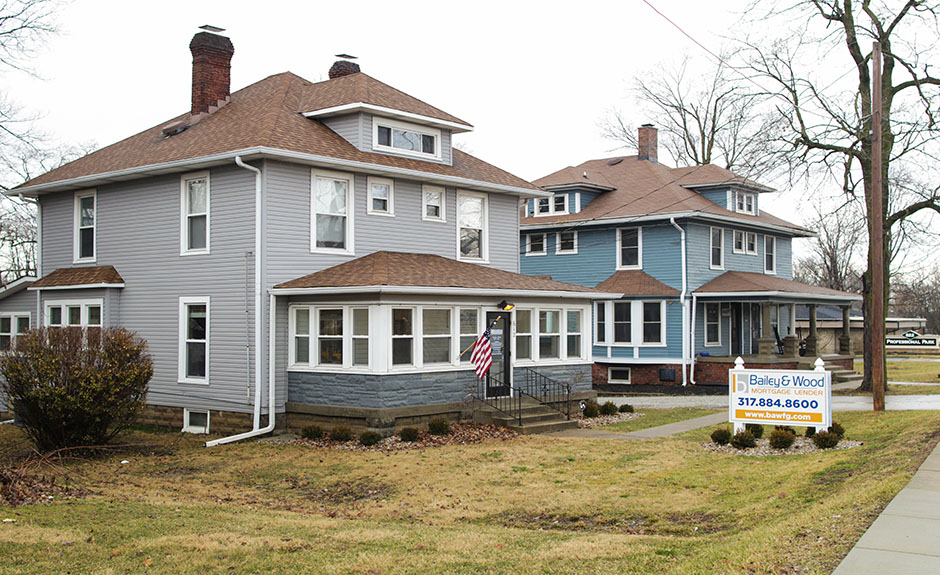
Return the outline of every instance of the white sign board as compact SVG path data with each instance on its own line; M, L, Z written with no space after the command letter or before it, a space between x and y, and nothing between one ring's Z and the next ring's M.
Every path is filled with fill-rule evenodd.
M743 362L739 359L735 369L729 370L729 421L738 424L749 423L827 428L831 426L831 373L822 369L822 362L818 360L816 371L743 369Z

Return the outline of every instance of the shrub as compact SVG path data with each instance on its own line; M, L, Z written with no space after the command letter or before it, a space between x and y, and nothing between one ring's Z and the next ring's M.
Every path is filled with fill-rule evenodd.
M775 430L781 430L786 431L793 434L794 435L796 435L796 431L793 427L780 425L781 426L775 426Z
M420 434L418 429L411 427L407 427L400 430L399 435L401 440L407 442L414 442L418 440Z
M839 442L841 438L836 433L825 431L814 433L812 439L817 448L822 449L829 449L835 447Z
M585 401L585 406L582 412L583 417L588 418L594 418L599 416L600 410L598 405L596 401L592 400Z
M147 386L153 374L152 361L145 341L134 333L118 328L109 329L68 327L34 329L17 337L14 348L0 358L0 374L4 376L3 388L28 436L41 452L67 447L101 445L129 426L144 408Z
M600 406L600 414L605 415L614 415L618 413L618 409L617 405L610 401L606 401L603 405Z
M732 446L738 449L744 449L756 447L756 438L752 432L745 430L737 433L731 438L730 442Z
M334 441L343 442L349 441L352 437L352 432L350 428L346 426L340 426L332 427L329 433L329 438Z
M301 437L312 440L324 438L324 430L320 426L316 425L310 425L302 428L301 431Z
M805 437L810 438L814 436L816 432L816 428L811 426L807 427L804 433Z
M844 438L845 430L843 426L837 422L833 422L829 429L830 432L837 435L840 439Z
M775 449L786 449L792 446L796 437L794 433L785 429L775 429L769 436L769 442L771 447Z
M754 437L756 439L760 439L763 435L764 429L762 425L756 424L746 424L745 430L750 432Z
M448 435L451 431L449 422L443 418L438 417L431 420L428 426L429 432L433 435Z
M714 430L710 435L712 442L718 445L724 445L728 444L731 438L731 432L726 428L722 427Z
M623 404L619 406L619 412L622 413L632 413L635 411L633 406L629 404Z
M382 436L378 433L373 431L366 431L359 436L359 441L362 445L367 446L374 446L382 440Z

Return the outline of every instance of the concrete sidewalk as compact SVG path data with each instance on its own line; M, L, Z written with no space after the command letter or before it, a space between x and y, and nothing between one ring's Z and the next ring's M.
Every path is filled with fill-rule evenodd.
M898 575L940 573L940 445L938 445L915 474L907 486L899 492L870 527L836 569L832 575L881 575L887 573Z
M725 412L700 417L632 432L622 433L610 432L597 429L574 429L542 434L549 437L590 438L630 440L641 440L669 436L687 431L727 422L728 416Z

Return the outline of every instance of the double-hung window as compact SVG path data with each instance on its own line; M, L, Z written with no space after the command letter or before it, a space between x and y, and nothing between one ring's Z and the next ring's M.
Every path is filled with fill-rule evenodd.
M203 173L187 175L181 178L181 255L210 252L209 238L210 234L210 201L209 178L208 171Z
M738 230L733 230L733 253L745 253L745 232Z
M599 344L603 344L607 342L607 336L606 332L607 328L607 306L606 302L595 302L595 341Z
M556 234L556 253L561 254L577 254L577 240L578 238L577 231L564 231Z
M747 232L745 237L746 253L748 254L757 255L757 232Z
M753 215L756 213L755 206L756 205L755 194L746 192L736 192L736 197L735 212Z
M720 316L720 303L705 303L705 346L721 346Z
M532 310L526 309L515 309L516 337L516 359L521 360L532 360Z
M425 307L422 311L422 358L424 364L430 364L451 363L451 317L452 313L450 308L437 308Z
M642 242L642 237L641 228L622 228L617 230L618 269L642 269L642 264L641 250Z
M460 357L460 362L469 362L471 358L474 344L481 330L479 328L479 311L475 308L461 308L459 311L459 348L462 353Z
M75 195L74 234L74 261L79 262L93 262L96 258L96 224L97 220L96 191L82 192Z
M724 269L723 228L710 227L710 269Z
M445 221L445 191L443 187L424 184L422 187L422 219L432 221Z
M485 195L467 192L458 192L457 197L458 243L458 259L474 259L487 260L487 204Z
M352 333L351 337L352 347L352 365L356 367L368 367L370 363L369 340L369 309L364 307L352 308Z
M554 358L560 358L560 316L561 312L556 310L539 310L539 355L540 359Z
M561 194L555 195L552 199L552 203L553 213L558 214L564 214L568 213L568 201L569 197L568 194Z
M632 341L632 302L627 301L625 302L613 302L613 344L630 344Z
M555 214L559 215L568 213L569 209L569 195L566 193L555 195L549 198L538 198L534 200L536 215L551 215Z
M318 308L317 313L317 339L318 365L343 365L344 356L343 352L344 348L344 314L342 308Z
M354 178L352 174L337 173L313 170L312 177L311 251L339 251L353 254L353 198Z
M394 184L393 180L382 178L368 177L368 213L372 214L387 215L394 215L393 197L394 195Z
M542 233L537 233L535 234L527 234L527 244L526 255L546 255L546 234Z
M405 366L414 364L413 347L414 349L414 327L413 323L414 311L412 308L392 308L392 362L393 366Z
M776 238L765 234L764 269L765 273L770 274L776 274Z
M210 331L209 298L187 297L180 297L180 334L179 365L179 381L183 383L209 383L209 337Z
M302 306L291 306L291 343L289 363L293 366L322 366L327 368L370 367L369 328L369 308L336 306L326 307Z
M581 356L581 310L567 310L567 332L566 358L577 358Z
M47 301L45 308L45 325L52 327L64 327L68 326L85 328L92 327L102 327L102 299L95 300L57 301Z
M429 159L441 160L441 131L433 128L377 117L373 118L373 149L380 151Z
M293 359L291 363L296 364L310 364L310 309L306 307L293 309L293 323L294 327L293 348Z
M664 343L663 332L663 316L664 302L643 302L643 344L659 344Z
M17 336L24 333L30 329L30 317L27 312L22 314L18 314L0 315L0 352L11 349Z

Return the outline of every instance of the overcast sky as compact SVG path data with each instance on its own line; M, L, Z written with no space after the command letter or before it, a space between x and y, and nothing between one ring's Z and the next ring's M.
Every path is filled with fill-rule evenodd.
M475 125L475 132L457 137L468 152L530 181L591 158L636 153L632 150L613 151L615 144L601 138L599 125L615 107L630 116L637 105L629 93L633 78L687 55L705 58L704 52L642 0L559 2L390 2L184 1L140 2L101 0L76 0L59 10L60 35L50 38L33 63L41 79L8 72L2 80L12 98L43 116L41 127L65 143L94 140L100 148L169 119L190 108L191 60L188 43L200 24L210 24L224 28L236 47L231 69L233 91L276 73L291 71L311 81L323 80L337 53L356 55L363 72ZM721 37L734 29L746 0L649 0L697 40L717 53L727 42ZM793 198L767 198L771 211L798 221Z

